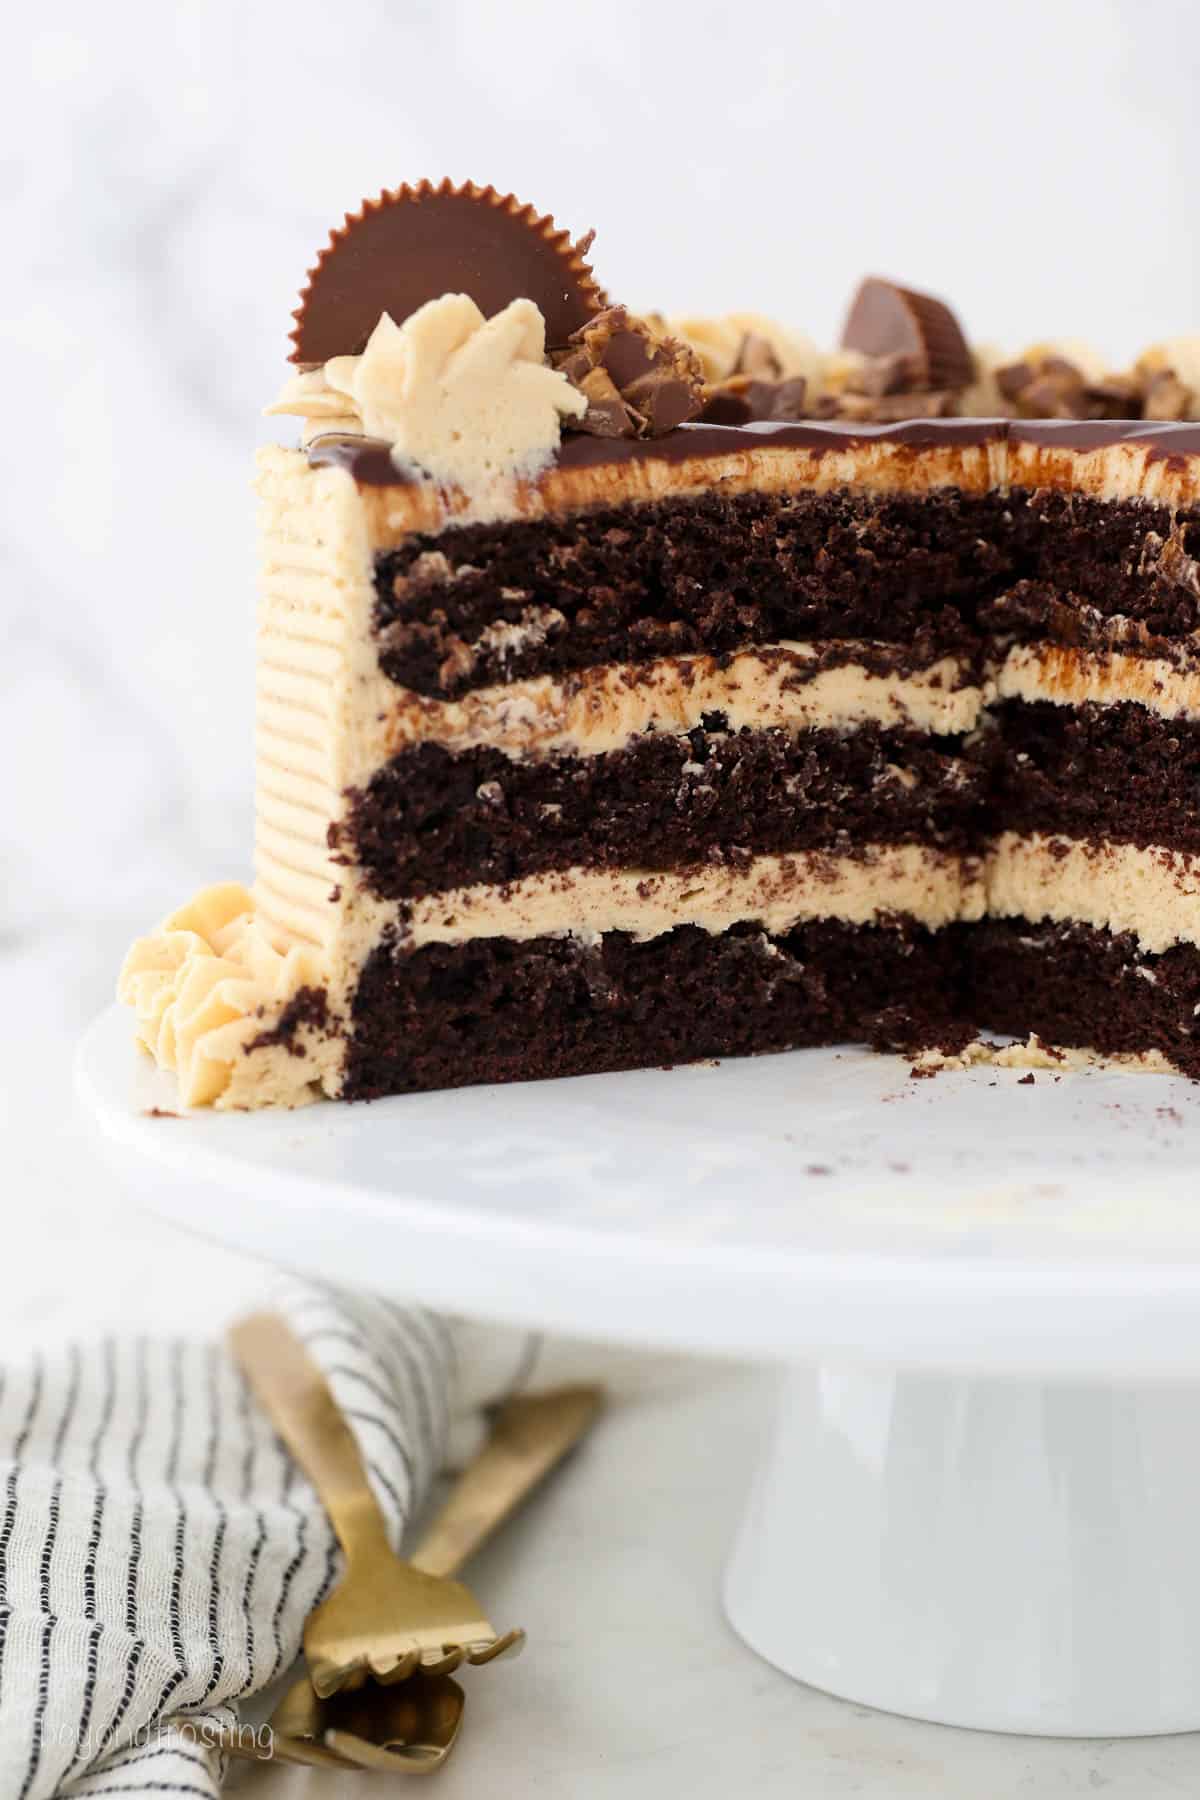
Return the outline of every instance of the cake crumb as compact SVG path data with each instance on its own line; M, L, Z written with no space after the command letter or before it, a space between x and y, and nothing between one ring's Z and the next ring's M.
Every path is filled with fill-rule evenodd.
M1029 1073L1019 1079L1016 1085L1035 1085L1035 1076L1031 1070Z
M167 1109L156 1107L152 1107L144 1110L144 1116L152 1118L161 1118L178 1119L181 1115L177 1112Z
M1106 1056L1096 1051L1048 1044L1034 1032L1023 1042L1001 1044L982 1038L968 1043L959 1051L927 1049L917 1057L913 1072L933 1074L985 1065L1014 1069L1018 1068L1076 1072L1087 1071L1139 1072L1146 1069L1166 1070L1167 1066L1157 1052Z

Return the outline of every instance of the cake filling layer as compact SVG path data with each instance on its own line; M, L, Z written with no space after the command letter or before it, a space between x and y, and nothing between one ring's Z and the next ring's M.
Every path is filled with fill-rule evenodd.
M512 759L495 748L453 752L425 743L392 758L352 800L345 821L333 829L336 849L359 867L373 893L392 900L480 882L507 882L536 872L577 866L670 869L712 860L742 862L751 854L843 849L853 843L922 843L965 852L978 840L986 769L958 754L960 739L933 739L916 731L727 731L720 713L685 735L648 734L604 755Z
M381 750L390 755L420 742L456 750L486 745L513 757L529 754L595 756L625 748L633 738L648 732L686 733L700 726L708 714L721 713L728 729L843 729L870 724L954 735L974 728L984 697L967 664L948 656L923 667L910 652L895 645L836 640L819 644L790 642L758 647L719 658L707 655L668 656L645 663L616 663L585 669L562 678L539 676L474 690L455 702L407 693L384 704Z
M1080 923L1117 934L1130 933L1144 951L1161 952L1178 943L1200 944L1200 857L1163 848L1140 848L1132 844L1008 832L994 841L988 853L986 869L987 911L990 916L1059 923Z
M1064 708L1135 704L1164 719L1200 721L1200 642L1186 640L1177 647L1174 659L1124 653L1119 651L1099 652L1050 643L1015 644L1000 662L995 675L995 696L1001 700L1050 701Z
M716 935L694 926L679 926L647 940L619 930L587 943L577 937L479 938L459 945L433 944L416 951L384 944L367 961L355 998L343 1094L348 1099L481 1082L545 1078L856 1040L891 1049L937 1044L953 1050L968 1037L955 1017L965 945L957 928L932 933L910 919L878 925L815 921L778 935L746 923Z
M783 856L757 856L736 864L710 864L673 871L570 869L497 886L481 884L401 903L405 942L414 949L433 943L461 944L487 936L526 940L560 932L591 939L608 932L627 932L641 942L687 923L714 935L748 921L775 935L809 919L828 918L860 925L901 914L931 928L984 915L984 887L976 860L915 844L893 846L868 845L844 856L822 851Z
M404 941L414 949L433 942L456 944L494 935L521 940L562 932L589 938L619 930L645 940L685 923L716 934L749 920L776 934L804 920L824 917L862 925L900 913L932 928L990 916L1088 924L1118 933L1131 932L1146 951L1159 952L1178 942L1200 943L1200 857L1115 843L1007 833L993 841L983 866L977 859L918 845L867 845L847 855L816 851L668 871L574 868L500 885L478 884L401 903Z

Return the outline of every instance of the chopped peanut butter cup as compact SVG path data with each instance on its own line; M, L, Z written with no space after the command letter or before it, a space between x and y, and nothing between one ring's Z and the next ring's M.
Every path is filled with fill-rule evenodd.
M756 421L789 421L803 419L806 415L808 385L803 375L787 378L759 378L746 374L738 374L708 389L701 418L707 424L741 425Z
M697 414L703 403L703 376L697 356L680 339L661 335L647 322L617 305L595 315L573 334L568 347L553 357L554 365L588 398L588 411L577 421L568 421L568 427L604 437L655 437L672 430Z
M1034 355L996 370L996 381L1000 392L1021 417L1075 419L1131 419L1141 416L1143 401L1141 386L1133 376L1107 375L1096 379L1067 356L1048 354Z
M843 347L871 357L903 359L905 377L898 385L914 390L953 390L967 387L973 378L973 361L954 313L940 300L874 276L863 280L850 308L842 338Z
M545 320L548 345L562 345L607 303L584 257L591 235L576 243L549 218L492 188L470 183L457 187L447 181L403 186L368 200L336 230L311 271L294 318L292 362L314 366L340 355L360 354L384 311L399 324L428 301L447 293L467 293L489 318L519 297L534 300Z

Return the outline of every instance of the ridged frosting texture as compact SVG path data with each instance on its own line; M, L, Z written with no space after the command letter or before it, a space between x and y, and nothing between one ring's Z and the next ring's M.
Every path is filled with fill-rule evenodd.
M300 946L278 950L256 913L252 894L237 882L209 887L131 947L119 976L118 995L136 1013L136 1038L160 1066L177 1074L182 1105L227 1108L302 1104L315 1097L316 1066L300 1044L266 1044L247 1054L254 1041L269 1033L288 1003L320 975L311 952Z

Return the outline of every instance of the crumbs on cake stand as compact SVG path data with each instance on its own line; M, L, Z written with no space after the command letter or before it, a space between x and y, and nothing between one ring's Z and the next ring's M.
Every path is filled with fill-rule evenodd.
M1100 1060L1094 1056L1047 1044L1034 1033L1024 1042L1001 1044L985 1039L976 1039L956 1049L931 1048L921 1052L910 1067L910 1079L928 1079L945 1072L980 1066L1007 1068L1021 1068L1031 1071L1016 1085L1034 1085L1033 1069L1056 1071L1096 1066Z

